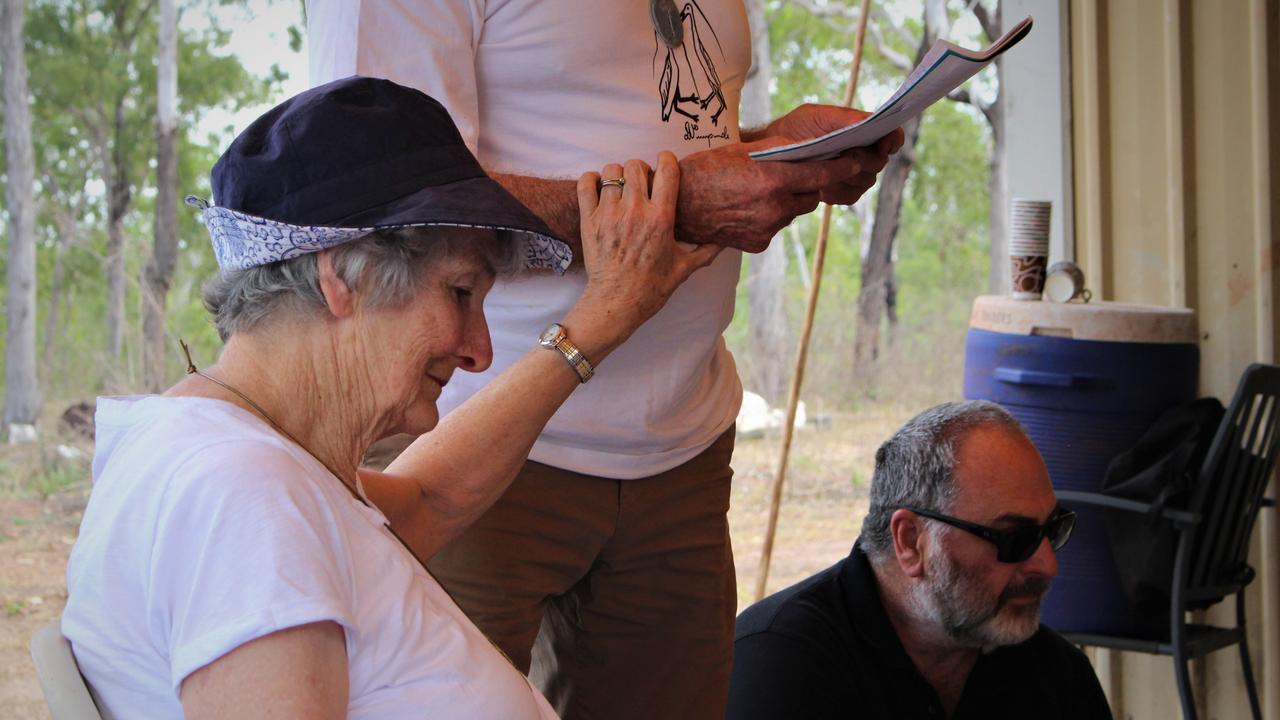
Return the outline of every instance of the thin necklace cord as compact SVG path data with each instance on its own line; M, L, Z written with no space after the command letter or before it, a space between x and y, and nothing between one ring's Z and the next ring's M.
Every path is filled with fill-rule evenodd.
M237 396L251 407L277 431L307 453L337 479L344 488L359 502L367 507L372 507L368 500L356 489L349 484L325 462L318 457L277 422L260 406L240 390L198 369L192 360L189 347L184 340L178 339L187 362L186 373L197 375L221 387ZM383 522L384 526L399 543L426 569L426 564L391 526L389 522Z

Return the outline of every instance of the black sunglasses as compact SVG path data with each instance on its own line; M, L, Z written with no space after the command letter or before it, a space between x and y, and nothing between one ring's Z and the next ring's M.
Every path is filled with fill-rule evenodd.
M1016 563L1024 561L1034 555L1043 539L1047 538L1053 550L1060 550L1069 540L1076 521L1076 513L1061 509L1054 513L1045 524L1020 526L1005 530L998 530L931 511L909 506L903 508L923 517L936 520L971 533L995 545L997 549L997 560L1006 563Z

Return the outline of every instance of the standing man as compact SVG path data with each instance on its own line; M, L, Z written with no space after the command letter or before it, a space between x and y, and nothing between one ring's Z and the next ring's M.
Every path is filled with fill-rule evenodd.
M994 403L976 401L938 405L911 419L878 450L870 495L871 506L853 553L835 565L748 608L739 619L728 714L729 720L865 718L869 720L983 719L1110 720L1111 714L1097 678L1083 653L1038 620L1041 600L1057 570L1055 552L1068 541L1076 516L1059 508L1043 461L1014 418Z
M825 133L864 117L862 112L804 105L756 132L738 128L739 97L752 55L743 0L419 0L412 2L309 0L308 21L312 84L352 74L383 77L421 89L445 104L487 170L573 246L579 235L574 179L585 169L604 166L602 193L619 190L623 160L671 150L682 160L676 239L729 246L713 264L697 272L598 374L572 350L574 328L558 325L585 283L585 274L531 275L498 284L485 302L495 351L489 372L451 381L439 403L447 413L540 340L552 352L564 352L585 383L553 417L508 493L463 537L436 557L431 569L475 622L538 683L564 717L721 717L731 661L736 592L727 523L734 421L743 391L721 335L732 318L742 250L761 251L779 229L823 200L851 204L874 183L875 175L901 143L901 132L835 159L804 163L756 163L747 152Z

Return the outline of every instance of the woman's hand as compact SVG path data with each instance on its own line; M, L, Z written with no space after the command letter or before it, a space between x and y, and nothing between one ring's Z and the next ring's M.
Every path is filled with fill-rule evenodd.
M435 430L420 437L381 473L361 472L366 490L416 556L426 560L478 518L508 487L550 417L580 384L579 375L558 352L535 346L528 353L442 420ZM672 153L660 154L655 172L639 160L605 166L602 175L608 179L625 178L624 187L598 185L602 174L586 173L576 187L581 215L582 251L589 280L578 302L561 321L572 341L593 364L600 362L663 306L675 289L697 269L711 263L723 246L706 243L691 250L678 245L672 235L680 170Z
M601 173L587 172L578 180L577 191L581 221L582 253L588 277L587 288L563 323L589 358L601 357L622 342L666 303L672 292L696 270L709 264L723 247L709 243L688 249L676 243L673 232L680 171L674 154L665 151L658 156L656 171L640 160L629 160L624 167L614 164L606 165ZM615 185L599 186L602 179L624 178L625 184L620 188Z

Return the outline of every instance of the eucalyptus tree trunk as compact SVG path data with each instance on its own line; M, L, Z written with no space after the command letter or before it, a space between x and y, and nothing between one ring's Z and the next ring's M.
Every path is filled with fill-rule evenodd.
M52 218L55 229L51 250L54 256L53 265L47 298L47 309L45 313L40 366L47 388L51 380L60 374L55 367L63 300L65 294L66 264L65 260L68 250L79 245L83 235L79 219L85 217L82 194L80 202L73 202L63 190L56 174L46 172L42 177L42 196L43 208Z
M132 201L128 159L128 134L126 108L126 89L114 101L110 131L112 135L109 151L104 151L104 180L107 187L107 245L106 249L107 291L106 323L108 360L115 366L122 355L125 320L126 290L124 220ZM141 23L129 24L129 9L125 3L118 3L111 9L117 48L124 53L131 48Z
M160 0L157 81L157 192L155 216L153 253L146 267L143 286L144 381L149 391L158 392L165 387L166 327L166 302L176 263L177 243L177 71L176 55L177 17L176 0Z
M1000 92L995 101L986 113L992 132L992 150L988 162L989 173L988 184L990 205L989 211L990 262L988 287L992 294L1004 294L1008 289L1010 277L1007 249L1008 228L1007 223L1007 181L1004 162L1005 146L1003 92ZM997 76L999 71L997 63Z
M126 284L123 222L131 202L131 190L129 184L125 157L124 136L125 113L123 99L115 106L113 148L104 173L107 183L107 241L106 254L107 288L106 326L108 359L113 362L122 356L125 313Z
M54 261L49 290L48 305L45 318L41 358L41 366L47 382L53 375L54 356L56 344L55 340L57 336L65 272L64 265L64 239L57 238L53 249L54 255Z
M894 247L900 224L905 187L916 160L914 147L919 135L920 119L918 115L903 126L905 141L900 151L891 157L880 177L878 198L870 240L862 264L860 289L857 304L857 328L854 346L854 369L856 377L864 380L872 376L881 348L881 322L887 318L896 323L896 300L897 288L895 274ZM949 25L944 0L927 0L924 11L924 32L915 57L915 64L919 63L938 37L946 33Z
M33 437L35 424L40 414L41 398L36 369L36 267L34 181L34 160L24 44L24 0L4 0L0 10L0 67L3 71L3 106L6 150L6 202L8 213L8 259L7 272L4 425L11 441Z
M748 256L747 292L749 317L748 326L751 350L747 383L749 389L762 395L773 405L784 400L792 352L789 344L787 319L785 311L785 283L787 264L786 244L781 234L772 241L764 252ZM771 76L771 60L768 27L764 0L747 0L746 4L752 37L753 62L744 85L741 110L743 127L756 127L766 125L771 119L769 88Z
M1003 56L994 63L998 90L994 100L988 105L975 104L985 117L992 132L992 147L988 162L990 262L988 288L992 294L1004 294L1009 288L1010 276L1007 255L1008 240L1007 207L1008 190L1005 163L1005 95L1003 91ZM989 43L998 39L1003 31L1001 2L997 2L992 13L979 3L973 7L974 14L983 28Z
M916 162L915 145L919 135L920 117L915 117L903 126L905 137L903 146L889 161L880 176L878 198L867 251L863 257L861 272L861 283L857 303L857 327L854 346L854 376L864 380L872 376L879 355L881 343L881 324L892 312L896 313L896 287L894 246L899 228L906 183Z

